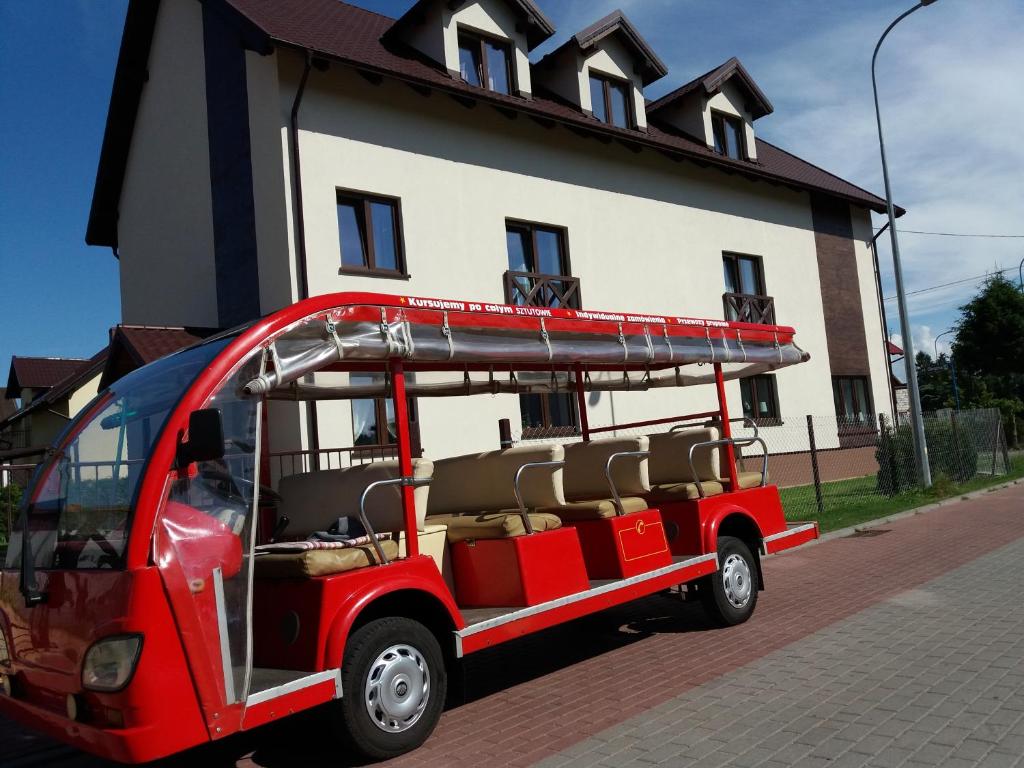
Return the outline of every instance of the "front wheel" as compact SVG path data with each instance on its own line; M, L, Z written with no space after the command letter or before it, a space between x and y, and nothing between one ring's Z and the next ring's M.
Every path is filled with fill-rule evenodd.
M371 759L385 759L397 756L419 747L432 733L440 717L446 696L447 678L442 652L435 636L423 624L401 617L390 617L371 621L352 634L346 650L342 670L343 697L338 703L343 724L356 750Z
M719 570L701 582L699 590L704 608L711 619L721 626L733 626L745 622L753 613L756 606L759 586L757 564L748 546L740 539L723 535L718 541Z

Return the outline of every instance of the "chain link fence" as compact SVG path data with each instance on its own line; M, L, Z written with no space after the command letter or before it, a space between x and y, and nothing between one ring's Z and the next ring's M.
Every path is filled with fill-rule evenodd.
M839 419L833 414L825 416L807 416L760 422L757 427L733 424L734 438L759 436L764 440L768 455L769 481L779 487L788 519L817 519L850 506L876 503L881 517L897 498L920 491L911 428L906 418L895 423L884 414L853 420ZM998 408L955 412L950 410L925 415L925 431L933 480L937 487L960 487L980 477L1005 475L1010 470L1010 458ZM532 429L509 435L509 442L571 442L580 439L580 431L572 426L549 429ZM738 457L741 471L760 471L764 454L759 444L743 448ZM614 431L597 436L636 436L670 430L676 422Z

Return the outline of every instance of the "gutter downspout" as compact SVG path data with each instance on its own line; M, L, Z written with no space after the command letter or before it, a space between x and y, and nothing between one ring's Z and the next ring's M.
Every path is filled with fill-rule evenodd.
M295 221L299 301L309 297L309 291L302 183L298 116L313 62L312 52L306 48L304 67L290 113L290 122L293 186L295 201ZM319 470L319 434L316 401L310 400L306 404L309 444L311 455L310 469Z
M890 397L891 412L894 423L898 416L895 390L892 381L892 368L893 362L889 353L888 346L889 340L887 316L884 304L880 272L880 264L876 244L879 237L886 232L890 225L887 221L884 226L873 236L869 244L871 249L875 274L876 288L880 317L884 336L885 352L885 358L887 362L887 386Z

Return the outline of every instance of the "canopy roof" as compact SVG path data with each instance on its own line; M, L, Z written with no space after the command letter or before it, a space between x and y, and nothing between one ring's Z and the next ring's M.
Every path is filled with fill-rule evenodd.
M386 374L373 384L330 386L299 380L314 372L385 371L390 360L401 360L407 372L432 372L406 385L410 396L453 396L483 393L573 391L581 378L585 390L634 390L712 382L712 363L722 364L725 377L733 380L807 361L810 356L796 345L792 327L637 313L515 306L494 303L371 294L344 293L316 299L318 304L335 303L296 321L268 340L271 352L268 370L245 386L249 394L264 394L277 399L343 399L382 395L390 390ZM438 375L448 370L457 376Z

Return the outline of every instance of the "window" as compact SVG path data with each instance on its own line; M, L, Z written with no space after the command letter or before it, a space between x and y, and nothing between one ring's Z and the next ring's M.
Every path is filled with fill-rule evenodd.
M759 375L740 379L741 393L744 416L761 422L766 421L780 421L780 416L775 378L771 375Z
M723 254L724 280L726 292L723 298L726 320L766 324L775 324L774 299L765 295L765 289L762 258L735 254Z
M505 94L512 94L512 67L511 47L508 42L464 32L460 32L458 38L460 70L461 77L470 85Z
M567 245L567 233L565 229L546 225L511 221L506 223L506 239L509 270L506 274L506 303L528 306L563 307L580 308L579 279L571 277Z
M562 228L529 223L508 222L506 226L506 236L510 271L516 271L552 275L564 275L569 274L565 243L566 239L566 231Z
M744 159L745 155L744 130L744 124L740 119L717 112L713 112L711 117L715 152L733 159Z
M630 128L632 123L632 115L629 105L629 97L631 86L628 82L592 74L590 76L591 101L593 115L602 122L621 128Z
M338 191L337 209L341 254L341 273L366 273L387 276L406 276L401 235L400 205L397 199L370 196Z
M393 399L390 397L351 399L353 438L353 447L371 448L385 446L395 446L397 442L397 426ZM409 398L408 402L411 448L413 456L421 456L416 399ZM381 377L370 374L359 374L353 373L348 375L351 386L370 386L381 381Z
M833 377L833 383L834 399L837 418L841 424L859 424L871 422L873 411L870 395L870 383L868 377Z
M730 254L723 254L723 262L726 290L730 293L754 295L763 295L765 291L763 277L762 262L759 257Z
M559 430L558 434L575 434L577 425L577 413L574 396L569 394L520 394L520 403L523 438L527 439L552 436L552 430Z

